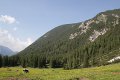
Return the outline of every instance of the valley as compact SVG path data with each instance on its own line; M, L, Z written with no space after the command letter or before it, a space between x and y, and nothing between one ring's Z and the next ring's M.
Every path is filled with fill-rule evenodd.
M0 80L120 80L120 0L0 0Z

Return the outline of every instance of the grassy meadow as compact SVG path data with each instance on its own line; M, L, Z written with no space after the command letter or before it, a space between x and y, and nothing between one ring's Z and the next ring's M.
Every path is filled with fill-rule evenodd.
M29 73L25 73L23 72L23 68L19 67L12 67L4 68L0 68L0 80L120 80L120 63L118 64L116 64L104 66L91 68L76 69L70 70L63 70L62 68L54 69L44 69L32 68L28 68L30 72Z

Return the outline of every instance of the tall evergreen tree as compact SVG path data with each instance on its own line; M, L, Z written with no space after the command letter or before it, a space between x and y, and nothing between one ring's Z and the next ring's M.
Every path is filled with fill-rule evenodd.
M2 67L3 59L2 60L2 55L0 53L0 67Z

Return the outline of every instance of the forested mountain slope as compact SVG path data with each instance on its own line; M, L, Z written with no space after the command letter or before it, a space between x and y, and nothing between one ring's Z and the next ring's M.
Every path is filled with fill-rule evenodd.
M114 10L110 10L97 14L94 18L87 20L83 22L71 24L67 24L59 26L48 32L41 37L31 45L22 51L17 55L15 56L19 56L20 60L19 58L18 63L25 67L26 66L43 68L41 67L51 67L55 68L59 67L63 67L66 69L77 68L94 66L98 66L108 64L108 61L111 59L120 55L120 33L120 9L116 9Z

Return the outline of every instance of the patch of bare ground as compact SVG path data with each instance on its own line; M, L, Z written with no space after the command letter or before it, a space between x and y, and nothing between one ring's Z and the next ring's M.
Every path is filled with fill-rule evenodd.
M120 72L112 72L112 74L116 75L120 75Z
M82 77L84 78L80 78L79 80L90 80L88 78Z

